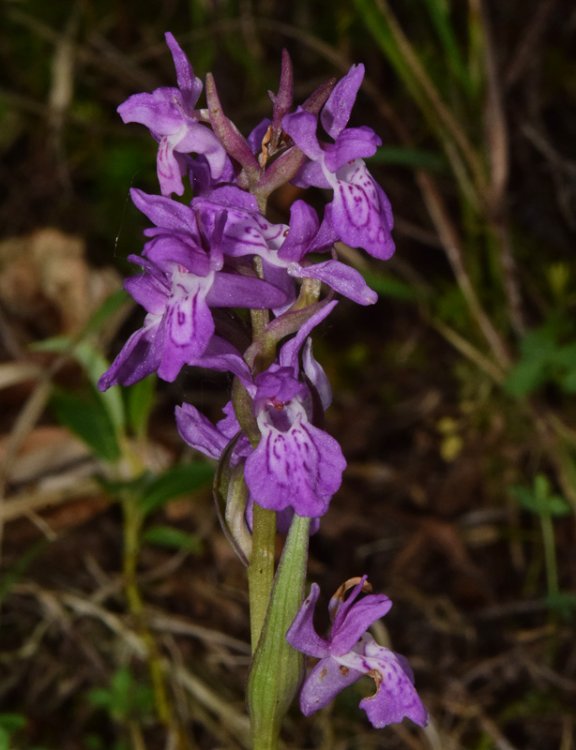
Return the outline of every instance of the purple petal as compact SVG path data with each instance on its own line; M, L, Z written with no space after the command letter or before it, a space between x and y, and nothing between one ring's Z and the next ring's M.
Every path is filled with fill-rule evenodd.
M206 125L198 123L188 123L177 136L171 137L172 148L181 153L194 153L204 155L209 164L212 178L216 180L221 177L227 164L227 155L222 145L214 133Z
M296 112L285 116L282 121L282 126L284 130L292 139L297 146L312 160L316 160L322 157L322 151L316 135L317 125L317 116L298 108Z
M210 257L200 248L194 242L189 233L179 232L173 232L159 235L146 243L143 256L129 256L129 260L140 265L151 275L155 275L154 267L161 270L164 277L187 272L194 276L205 277L214 269ZM143 262L149 260L148 266Z
M391 236L391 230L393 225L391 209L387 197L371 176L361 159L342 170L336 175L338 179L334 191L334 198L330 206L330 217L334 227L341 240L352 247L363 247L371 256L384 260L389 259L394 251L394 243Z
M266 431L254 452L246 461L245 478L253 499L266 509L279 510L291 506L298 515L315 518L323 515L327 510L331 498L340 486L342 474L346 464L339 445L331 436L308 423L299 422L293 425L286 433L272 428Z
M157 347L160 353L160 363L158 369L158 376L170 383L175 379L184 365L194 363L204 352L214 332L214 324L212 315L206 303L205 298L206 290L200 288L175 301L166 310L159 327Z
M305 342L302 351L302 357L303 371L317 392L324 410L328 409L332 401L332 390L328 379L324 370L320 364L314 357L312 351L312 341L309 337Z
M190 207L170 198L156 195L147 194L138 189L132 188L130 194L133 202L136 206L155 226L167 229L184 231L188 230L192 233L193 237L197 237L197 228L195 215Z
M183 440L194 449L213 459L219 459L230 439L222 433L203 415L191 404L184 403L176 408L175 413L178 432Z
M148 325L139 329L131 335L110 367L100 378L98 382L99 390L104 391L116 384L131 385L152 373L158 366L158 357L153 342L156 331L157 321L150 321Z
M324 189L333 187L325 175L321 161L307 161L298 172L296 176L292 181L294 185L304 188L313 187L324 188Z
M263 139L268 129L271 124L271 120L269 118L265 118L255 126L248 136L247 139L253 154L258 155L261 151Z
M263 280L252 277L223 272L216 274L214 283L207 298L208 304L215 307L243 307L257 309L273 309L281 307L288 302L288 297L284 291Z
M224 406L223 411L225 415L217 424L217 429L229 438L227 439L232 439L240 430L240 426L235 413L232 402L230 401Z
M157 155L157 174L160 185L161 192L163 196L169 196L173 193L179 196L183 195L184 189L182 181L182 177L185 172L185 168L181 158L174 153L174 144L172 139L168 136L163 136L160 140Z
M318 584L312 582L310 592L302 604L300 609L286 634L286 640L292 647L309 656L317 658L322 658L328 655L329 643L318 635L314 627L313 620L316 607L320 592Z
M352 66L347 74L336 84L321 113L321 121L324 129L335 141L344 129L349 120L356 97L364 76L364 67L361 63Z
M303 714L307 716L324 707L335 698L337 694L360 678L363 674L341 664L330 657L321 660L314 668L306 678L300 693L300 707Z
M343 131L339 136L335 144L330 144L325 147L325 164L329 171L334 173L348 162L353 161L359 158L366 158L374 155L377 149L381 144L381 140L371 128L363 126L356 128L350 128Z
M338 303L334 300L325 304L315 313L299 328L298 333L283 346L278 357L278 361L281 366L285 366L293 368L294 374L297 375L298 369L298 359L300 350L304 342L308 337L313 329L329 315Z
M181 95L177 88L157 88L153 93L143 93L132 95L124 102L118 106L117 111L124 123L136 123L144 125L153 133L158 136L170 135L176 132L182 127L184 120L181 104Z
M206 290L200 289L189 294L171 305L170 326L169 331L170 339L175 346L190 346L193 341L198 350L198 354L204 351L214 332L214 324L211 312L206 302Z
M178 86L186 96L186 103L189 108L193 107L196 103L202 91L202 81L195 76L191 65L187 57L171 32L165 32L165 39L171 53L175 67Z
M333 655L340 656L349 652L370 626L376 621L386 615L392 606L390 599L384 595L367 595L356 603L345 613L339 611L333 624L330 650Z
M312 240L317 233L319 228L319 223L316 211L303 200L297 200L292 205L290 209L290 217L289 232L278 252L278 256L284 260L289 261L300 261L307 252Z
M377 689L374 695L363 699L360 703L360 707L366 712L370 721L375 728L382 728L390 724L401 722L404 718L408 718L418 725L423 727L427 724L428 718L427 712L414 687L411 676L404 666L404 660L390 650L373 642L366 647L364 662L371 675L376 675Z
M359 304L364 305L374 304L378 299L378 294L368 286L360 273L349 266L336 260L330 260L321 263L303 267L292 263L288 270L291 276L299 278L313 278L318 279L336 291Z
M162 314L165 308L169 292L169 288L165 283L160 284L157 279L149 274L139 274L125 279L123 284L124 288L133 298L138 303L149 313L153 313L157 315Z
M193 199L192 206L208 207L214 210L215 206L219 207L230 208L243 209L247 211L258 212L258 205L255 197L251 194L235 186L230 185L216 188L210 192L210 198L203 198Z
M214 335L202 355L198 358L189 360L187 364L221 372L229 372L238 377L246 388L250 388L252 383L251 372L248 366L240 354L234 346L226 340L216 335Z
M307 392L307 387L293 376L291 368L283 367L273 364L268 370L258 375L255 379L256 388L255 401L263 403L270 401L284 403L288 402L295 398L303 398ZM255 409L259 408L258 402Z

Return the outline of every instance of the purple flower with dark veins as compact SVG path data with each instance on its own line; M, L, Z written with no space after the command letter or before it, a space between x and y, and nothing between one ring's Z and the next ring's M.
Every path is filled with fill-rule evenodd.
M222 234L227 212L223 209L207 233L199 212L165 197L147 195L141 191L133 190L132 197L135 203L157 226L144 231L151 239L146 243L142 256L132 255L127 259L143 268L141 273L129 278L124 283L125 288L147 312L143 326L131 336L109 369L100 379L99 386L103 391L117 383L129 386L154 371L164 380L173 382L184 365L204 365L216 369L233 368L240 357L226 352L226 342L214 341L215 327L210 307L274 308L286 303L286 293L263 280L227 269L222 248Z
M260 442L254 449L243 439L240 452L245 458L245 479L251 501L274 511L292 511L301 516L317 518L325 514L332 496L338 490L346 463L338 442L327 433L313 424L316 410L327 410L331 400L330 386L323 370L312 354L309 336L312 329L329 314L337 303L327 304L301 327L300 331L282 347L276 363L254 378L248 377L237 366L236 371L253 400L254 412L261 434ZM226 418L215 427L192 406L185 404L176 411L179 433L188 444L212 457L219 457L228 441L240 429L229 407Z
M203 154L208 161L213 179L218 179L224 172L228 159L223 146L209 127L200 122L201 114L195 107L203 87L201 80L195 76L189 61L171 33L167 32L165 38L171 52L175 67L178 87L161 87L150 93L141 93L130 96L117 110L124 123L135 122L146 126L159 143L157 159L157 172L162 194L167 195L174 193L181 196L184 191L182 178L187 169L185 154L194 153Z
M310 160L301 170L296 181L302 187L314 186L334 189L333 201L326 208L331 222L340 240L353 247L362 247L372 256L385 260L391 257L395 249L391 234L393 219L390 204L386 195L370 174L363 159L373 155L381 143L380 139L371 128L364 126L352 128L346 128L364 73L364 65L352 65L348 74L337 83L320 114L320 120L326 133L333 139L334 143L321 143L316 134L318 122L316 116L299 107L296 112L284 116L282 124L285 131Z
M245 463L245 479L252 499L264 508L280 512L290 507L300 516L318 518L326 513L332 497L339 488L346 463L339 444L333 437L313 424L315 395L324 411L331 401L331 391L324 371L312 356L309 335L313 327L326 317L337 303L328 304L308 320L295 337L288 341L280 351L277 362L256 377L250 392L254 403L254 411L261 435L260 441ZM303 347L302 367L308 383L300 374L299 353Z
M207 198L202 196L193 199L192 206L200 208L207 216L216 215L226 206L227 220L223 235L223 247L226 254L235 257L246 255L259 255L272 274L274 268L287 278L315 278L339 293L362 305L375 304L377 296L357 270L335 259L314 263L307 261L306 256L312 253L326 251L338 239L330 223L325 221L320 224L315 210L303 200L296 200L290 208L290 224L273 224L260 213L254 198L233 186L215 188Z
M390 610L392 603L385 595L368 595L358 600L360 593L370 588L365 575L360 579L352 579L337 590L329 605L331 627L326 640L318 635L314 627L313 618L320 591L317 584L312 584L310 592L286 635L287 640L296 650L319 660L304 681L300 695L300 709L307 716L324 707L342 690L366 674L375 682L376 693L361 700L360 705L374 727L381 728L408 718L420 726L425 726L428 719L427 713L415 689L412 671L404 658L387 648L380 646L366 630ZM350 585L355 585L348 597L343 599Z

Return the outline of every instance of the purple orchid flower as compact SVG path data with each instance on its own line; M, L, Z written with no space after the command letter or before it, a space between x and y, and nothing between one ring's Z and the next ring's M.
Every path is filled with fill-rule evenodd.
M363 159L373 155L381 143L380 139L370 127L346 128L364 74L364 65L352 65L348 74L337 83L321 112L320 119L325 132L333 139L334 143L320 143L316 134L317 126L317 117L301 108L283 118L283 129L310 160L299 173L297 183L305 187L312 186L334 189L333 201L326 209L329 218L340 240L353 247L362 247L372 256L384 260L390 258L394 251L394 243L391 236L393 220L390 204L384 192L371 176Z
M308 339L311 330L331 312L336 303L332 302L313 315L294 337L285 344L280 351L277 362L255 378L251 394L253 398L255 415L261 434L261 440L246 461L245 480L254 501L266 508L277 511L292 508L297 515L317 518L325 514L332 497L339 488L346 463L338 442L328 434L314 425L314 395L309 385L300 376L299 354L304 344L303 369L305 375L318 395L323 409L328 407L331 397L329 385L324 371L312 356Z
M387 648L380 646L367 631L371 624L386 615L393 603L384 595L368 595L358 601L359 594L367 588L367 579L364 575L354 587L345 601L344 596L347 586L341 587L330 601L329 610L332 623L327 640L318 635L312 622L320 591L318 584L312 584L311 590L286 635L287 640L293 648L319 660L305 680L300 695L300 709L307 716L328 704L339 692L366 674L373 679L376 687L374 694L361 700L360 705L374 727L379 728L402 721L406 716L420 726L425 726L429 717L415 689L412 671L404 658ZM356 578L348 583L356 583Z
M171 52L175 67L178 87L161 87L151 92L131 95L117 110L124 123L135 122L146 126L159 143L157 159L157 171L162 194L167 195L174 193L181 196L184 191L182 178L187 169L184 154L195 153L204 155L209 163L212 178L219 179L227 166L228 158L221 143L209 127L201 123L201 112L194 108L203 88L201 80L195 76L187 57L171 33L167 32L165 38Z
M251 500L265 508L280 512L290 510L301 516L318 518L326 513L331 498L339 488L346 463L337 441L312 423L316 399L324 411L329 406L331 399L330 386L323 370L312 354L309 336L312 329L329 314L337 303L333 301L314 314L294 337L282 347L277 362L253 379L240 376L253 400L254 412L261 434L261 441L253 449L245 440L236 449L242 452L232 459L245 458L245 479ZM185 404L177 409L176 416L179 432L186 443L212 457L219 457L229 441L240 429L232 412L215 427L193 407ZM302 349L302 370L305 378L301 376L299 358Z
M240 431L240 426L234 414L232 403L228 402L223 409L225 416L214 425L197 408L190 404L184 403L176 408L176 422L179 433L186 443L206 456L215 460L220 460L227 447ZM230 467L235 467L244 462L253 450L248 440L244 435L240 435L230 455ZM277 513L277 530L284 535L288 532L294 515L293 508L288 508ZM252 520L254 500L249 494L245 510L245 518L248 529L252 530ZM310 534L315 534L319 527L319 519L313 519L310 528Z
M215 327L210 307L274 308L283 305L287 298L285 293L264 280L226 269L222 245L222 234L227 212L223 211L207 233L201 216L197 211L164 197L151 196L134 189L131 195L135 203L157 226L144 231L152 238L146 243L142 256L132 255L128 259L142 268L144 272L125 280L124 287L147 312L143 326L131 336L109 369L100 379L99 386L103 391L116 383L129 385L154 371L164 380L173 381L184 365L203 364L220 370L222 361L233 372L240 355L222 351L212 354L207 350L214 337Z
M368 286L360 273L353 268L335 259L314 263L305 260L307 255L329 249L338 238L328 221L320 223L315 210L302 200L295 201L290 210L290 224L273 224L260 213L255 198L233 186L215 188L208 197L200 197L193 199L192 203L208 215L218 215L223 206L227 208L227 220L223 234L223 247L226 254L231 256L258 255L270 268L282 270L284 276L301 279L316 278L335 291L362 305L375 304L378 295Z

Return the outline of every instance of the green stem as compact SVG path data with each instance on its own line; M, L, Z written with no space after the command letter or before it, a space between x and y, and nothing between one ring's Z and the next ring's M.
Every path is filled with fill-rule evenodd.
M555 540L553 524L550 514L547 513L540 516L541 528L545 558L546 573L548 593L549 598L559 594L558 576L555 551Z
M303 672L303 656L288 644L285 636L298 611L303 599L307 562L310 519L295 515L291 526L277 571L265 621L254 658L248 688L253 745L252 750L277 750L283 719L300 684Z
M275 512L262 508L255 503L253 509L253 540L252 553L248 569L248 576L250 611L250 621L252 652L253 654L256 650L265 619L273 584L274 570L276 519Z

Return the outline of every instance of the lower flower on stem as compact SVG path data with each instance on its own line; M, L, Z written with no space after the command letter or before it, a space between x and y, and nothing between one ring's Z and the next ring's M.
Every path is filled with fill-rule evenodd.
M327 640L318 635L313 624L314 613L320 591L318 584L312 584L311 590L287 633L287 642L302 653L320 659L304 681L300 695L300 706L303 713L309 715L327 705L339 692L366 674L375 682L376 692L359 703L374 727L381 728L408 718L420 726L426 726L428 715L414 687L413 673L405 659L387 648L379 645L367 631L371 624L386 614L393 604L385 595L368 595L358 601L359 594L368 586L366 576L347 583L356 583L347 599L343 599L348 585L340 588L330 602L329 609L332 623Z

